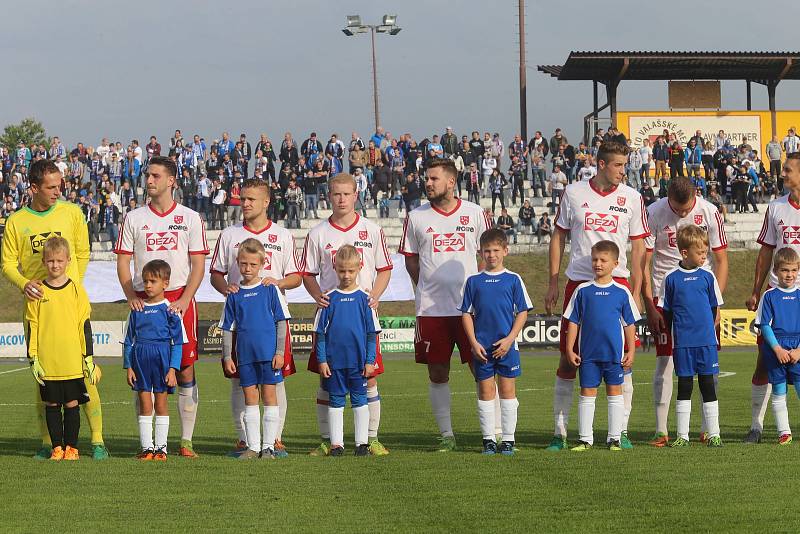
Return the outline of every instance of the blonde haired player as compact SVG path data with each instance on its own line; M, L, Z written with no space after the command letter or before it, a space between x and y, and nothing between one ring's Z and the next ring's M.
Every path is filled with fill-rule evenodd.
M50 236L61 236L68 242L72 257L66 275L77 284L81 283L89 261L90 251L86 218L75 204L59 201L62 175L55 163L50 160L40 160L32 164L28 173L31 193L31 202L14 213L7 219L2 241L2 270L7 279L23 293L28 301L40 299L43 294L42 282L46 271L41 259L42 247ZM105 460L109 455L103 440L102 407L96 386L85 380L86 389L90 400L83 406L91 431L92 459ZM36 459L48 459L51 452L51 443L44 419L44 405L37 402L36 409L43 445L35 455Z
M338 280L334 267L334 259L339 248L344 245L353 245L361 256L362 264L358 277L358 286L369 294L371 307L376 310L380 298L388 286L393 266L382 229L374 223L360 216L355 210L357 194L355 179L347 173L340 173L329 180L329 199L333 213L327 220L321 222L310 230L306 238L300 260L305 288L319 306L324 308L330 304L326 293L338 286ZM377 376L385 372L378 345L374 375L368 378L367 394L369 415L369 452L374 455L383 455L389 453L377 438L380 420L380 398L377 386ZM327 455L330 451L328 443L330 436L328 413L329 395L320 384L317 393L317 417L322 443L312 451L311 455ZM318 372L316 354L313 349L309 359L308 370Z

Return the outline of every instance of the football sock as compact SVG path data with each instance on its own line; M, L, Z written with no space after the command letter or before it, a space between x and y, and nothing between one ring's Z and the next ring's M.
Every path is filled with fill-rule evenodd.
M288 401L285 386L285 382L276 383L276 390L279 412L279 418L276 436L276 440L282 440L282 434L285 423L286 415L288 407Z
M64 431L64 444L73 448L77 448L77 444L80 426L80 410L78 406L72 407L70 408L65 406L63 409Z
M501 403L498 386L495 384L494 413L494 426L495 436L502 434L502 412Z
M316 406L318 426L321 437L324 441L330 439L329 410L329 394L320 386L318 389L316 399Z
M668 434L668 416L673 389L673 381L672 377L674 368L673 359L670 355L669 356L656 357L656 366L653 379L653 395L655 407L656 428L656 432L666 435Z
M234 427L238 435L238 441L247 442L247 435L245 431L244 420L245 403L244 398L244 394L238 378L230 378L231 386L231 392L230 396L231 404L231 413Z
M718 401L715 400L710 402L704 402L702 406L702 410L705 416L707 428L706 430L709 437L720 437L719 418L719 412Z
M104 443L103 436L103 425L101 401L97 386L90 383L88 377L84 380L89 399L83 406L83 411L87 418L91 433L91 444L96 445Z
M378 391L377 385L367 389L367 404L369 413L368 438L377 438L380 423L381 411L381 398Z
M767 402L769 398L771 390L771 385L767 383L762 385L758 384L751 384L751 429L763 432L763 424L767 406Z
M495 404L493 399L488 401L477 399L479 423L483 440L490 440L494 441L495 437L494 429L495 409Z
M708 430L705 411L701 410L701 433L707 433ZM714 387L715 392L718 388L718 374L713 375Z
M170 420L168 415L161 416L157 415L155 417L155 430L154 449L159 450L163 450L166 454Z
M431 383L429 385L429 396L434 416L440 432L443 437L454 437L452 428L451 415L451 396L449 383Z
M608 424L608 430L607 441L619 441L621 438L621 433L623 429L623 424L625 417L625 402L624 395L607 396Z
M590 397L579 395L578 409L579 439L586 443L593 444L593 423L596 397Z
M573 397L574 379L566 379L556 376L554 394L553 409L555 424L554 435L560 436L566 438L569 415Z
M149 450L154 449L153 430L153 414L149 415L138 415L138 421L139 431L141 450Z
M353 408L355 433L355 440L356 446L367 444L369 436L370 413L370 409L368 405L364 405ZM342 443L343 441L343 435L342 437Z
M517 419L519 402L516 398L511 399L502 399L499 401L501 408L502 441L515 441L515 431L517 423Z
M622 387L623 405L623 416L621 422L621 431L627 431L629 418L631 413L634 388L632 378L632 372L624 374L624 379Z
M265 406L262 422L263 430L263 441L261 449L274 449L274 446L277 434L278 427L280 423L280 411L278 406Z
M261 441L260 416L260 411L258 405L245 406L244 415L244 420L247 439L247 444L249 449L256 452L260 452Z
M688 440L689 438L689 431L691 411L691 399L687 400L676 400L676 412L677 434L678 437Z
M332 447L344 445L343 430L344 407L332 407L328 406L328 415L330 434L330 442Z
M789 422L786 394L779 395L774 392L771 398L771 402L775 419L778 435L781 436L785 434L791 434Z
M51 442L53 447L62 446L64 443L64 438L63 419L61 406L45 406L44 412L45 412L46 425L49 435L49 439Z
M197 415L198 400L199 400L197 383L193 380L192 382L184 384L179 384L178 391L178 409L181 421L181 440L191 441L192 439Z

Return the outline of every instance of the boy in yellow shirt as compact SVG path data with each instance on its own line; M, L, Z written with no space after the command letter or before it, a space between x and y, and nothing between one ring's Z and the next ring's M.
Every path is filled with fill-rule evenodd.
M93 349L89 301L85 289L67 276L70 260L69 244L66 239L56 236L47 239L42 248L42 261L48 273L42 284L43 298L27 301L26 312L28 355L32 373L39 386L41 398L45 405L45 416L48 430L53 447L50 460L77 460L79 456L77 445L80 423L79 405L87 402L89 398L84 381L84 371L91 385L96 385L101 375L100 369L93 362Z

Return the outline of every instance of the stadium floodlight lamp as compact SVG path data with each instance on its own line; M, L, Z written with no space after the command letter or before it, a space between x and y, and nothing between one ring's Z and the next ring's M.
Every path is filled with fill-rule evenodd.
M362 26L361 19L362 18L358 15L351 15L346 17L347 23L347 27L353 29Z
M376 26L375 31L379 33L387 33L391 31L392 27L390 26L383 25L380 25Z
M383 17L383 21L382 25L387 26L394 26L396 25L397 15L384 15Z
M389 32L390 35L397 35L401 30L401 28L396 26L394 26Z

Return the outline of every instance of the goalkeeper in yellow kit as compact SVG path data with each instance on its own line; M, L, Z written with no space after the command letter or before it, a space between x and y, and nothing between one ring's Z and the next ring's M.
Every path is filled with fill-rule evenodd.
M81 283L89 261L90 249L86 220L78 206L59 200L61 190L62 176L57 166L50 159L33 162L29 171L29 179L31 186L31 203L10 216L7 220L2 242L2 271L9 281L23 292L28 301L40 299L44 293L42 282L46 275L46 269L42 261L42 250L47 238L55 235L65 238L72 254L72 260L67 267L66 274L73 282ZM103 441L101 404L97 388L87 380L85 385L90 399L83 407L91 430L92 456L95 460L108 458L108 452ZM47 460L51 454L51 442L44 418L44 406L40 403L36 406L43 446L34 457Z

